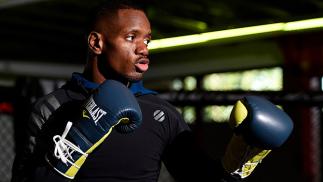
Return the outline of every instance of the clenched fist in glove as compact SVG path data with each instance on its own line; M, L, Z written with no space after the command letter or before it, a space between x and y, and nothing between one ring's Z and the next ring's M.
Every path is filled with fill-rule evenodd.
M62 133L58 133L53 137L53 141L55 144L55 150L47 153L46 159L55 170L67 178L73 179L78 171L85 161L88 155L108 137L113 128L115 128L121 132L130 132L137 128L142 123L142 116L140 108L133 94L122 83L112 80L107 80L99 86L89 98L85 102L81 108L79 119L67 123L65 129Z
M287 140L291 133L293 128L293 124L289 116L279 108L264 98L256 96L247 96L242 99L237 101L232 110L229 121L230 125L234 131L234 133L228 145L222 161L225 170L233 175L238 175L242 178L249 176L261 160L266 157L271 150L280 146Z

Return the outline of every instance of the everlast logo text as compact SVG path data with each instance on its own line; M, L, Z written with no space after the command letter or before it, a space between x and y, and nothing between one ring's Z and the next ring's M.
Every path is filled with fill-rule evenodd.
M105 115L106 113L107 112L98 107L96 103L95 102L91 96L90 98L86 104L85 107L87 111L88 111L95 123L96 125L97 123L101 117Z

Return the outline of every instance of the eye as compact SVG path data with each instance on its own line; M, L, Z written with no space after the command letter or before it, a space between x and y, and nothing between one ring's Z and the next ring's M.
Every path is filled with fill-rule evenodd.
M126 38L126 40L131 41L133 41L135 37L134 35L128 35Z
M150 44L150 39L144 39L144 44L148 46L149 42Z

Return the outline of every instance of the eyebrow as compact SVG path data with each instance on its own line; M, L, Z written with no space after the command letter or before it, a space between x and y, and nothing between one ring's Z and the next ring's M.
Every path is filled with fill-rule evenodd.
M151 32L147 34L147 38L148 36L151 40L152 37L152 33Z
M124 31L124 33L128 33L131 32L136 33L140 33L142 32L137 29L131 29L129 30ZM151 38L152 37L152 33L150 32L146 34L145 33L145 37L147 37Z

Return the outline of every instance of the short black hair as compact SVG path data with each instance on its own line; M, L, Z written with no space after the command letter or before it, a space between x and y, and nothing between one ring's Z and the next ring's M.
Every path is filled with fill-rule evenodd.
M87 34L91 31L92 31L96 24L102 17L107 16L111 16L115 15L118 10L123 9L133 9L140 10L146 13L145 5L146 5L144 0L108 0L104 1L101 1L96 4L94 8L91 9L87 18L86 29L86 34Z

